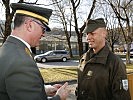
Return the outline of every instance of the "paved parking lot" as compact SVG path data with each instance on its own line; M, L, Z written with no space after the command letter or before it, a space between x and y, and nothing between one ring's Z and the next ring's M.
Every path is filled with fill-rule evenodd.
M38 63L37 62L38 67L43 68L57 68L70 67L77 67L79 63L79 61L77 60L69 60L66 62L56 61L52 62ZM122 59L125 64L126 60L125 57L124 59L123 57ZM133 58L131 58L131 62L133 62Z
M66 62L56 61L52 62L38 63L37 62L38 67L43 68L56 68L69 67L77 67L79 63L79 61L77 60L69 60Z

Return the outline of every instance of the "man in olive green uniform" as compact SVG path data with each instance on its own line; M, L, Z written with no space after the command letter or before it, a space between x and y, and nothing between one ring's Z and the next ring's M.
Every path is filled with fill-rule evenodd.
M110 51L105 39L107 34L106 26L104 20L105 19L99 18L99 19L93 20L91 20L91 19L86 22L86 26L83 33L86 33L87 39L90 49L82 56L78 69L78 85L76 93L77 95L77 99L80 100L131 100L128 87L128 82L126 74L126 69L124 64L121 59Z
M44 36L45 31L50 31L50 29L48 26L48 20L52 13L52 10L31 5L18 3L14 3L10 5L15 12L14 25L14 27L11 34L7 39L6 41L0 49L0 100L48 100L47 96L53 96L53 97L49 99L56 100L65 100L70 90L66 90L68 83L66 83L62 86L58 84L46 88L45 89L43 80L38 68L32 57L31 50L30 48L39 45L39 41L42 36Z

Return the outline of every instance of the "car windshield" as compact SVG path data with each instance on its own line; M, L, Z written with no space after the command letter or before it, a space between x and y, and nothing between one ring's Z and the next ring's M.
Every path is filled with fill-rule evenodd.
M45 53L43 54L46 55L47 55L51 53L53 51L49 51Z

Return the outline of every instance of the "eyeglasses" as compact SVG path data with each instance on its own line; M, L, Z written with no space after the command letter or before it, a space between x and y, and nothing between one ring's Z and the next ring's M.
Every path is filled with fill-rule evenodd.
M43 34L44 33L46 32L46 27L42 24L35 20L32 20L42 27Z

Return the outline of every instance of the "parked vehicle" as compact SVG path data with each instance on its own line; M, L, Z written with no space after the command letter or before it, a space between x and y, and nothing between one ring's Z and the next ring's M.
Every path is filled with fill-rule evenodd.
M130 52L131 55L133 55L133 49L131 49Z
M43 62L43 63L47 61L59 60L63 60L61 61L65 62L69 59L70 59L69 53L65 50L51 50L53 51L49 51L43 54L36 55L34 58L35 61L39 62Z
M130 55L133 55L133 49L130 50ZM124 50L124 54L128 53L126 52L128 51Z

